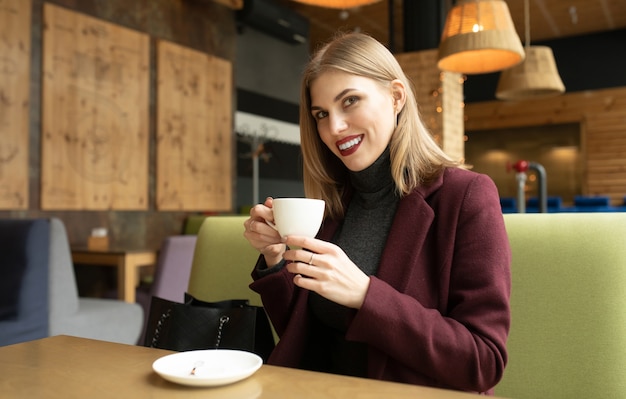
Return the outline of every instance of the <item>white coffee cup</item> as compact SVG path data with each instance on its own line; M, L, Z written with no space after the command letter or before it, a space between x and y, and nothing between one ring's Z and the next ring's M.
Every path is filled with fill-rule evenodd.
M268 221L268 224L279 232L281 236L297 235L302 236L315 237L321 225L323 219L325 206L325 201L320 199L298 198L277 198L273 200L273 207L274 223Z

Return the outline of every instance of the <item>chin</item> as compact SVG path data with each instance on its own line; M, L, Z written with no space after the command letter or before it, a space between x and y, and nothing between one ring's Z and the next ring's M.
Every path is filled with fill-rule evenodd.
M344 164L347 168L348 169L353 172L359 172L367 168L370 165L365 165L357 164L359 165L351 164L350 165L345 163Z

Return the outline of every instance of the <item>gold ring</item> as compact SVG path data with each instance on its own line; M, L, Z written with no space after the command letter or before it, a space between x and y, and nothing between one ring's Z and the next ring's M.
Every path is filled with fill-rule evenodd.
M310 265L312 265L314 254L315 253L312 253L310 259L308 263Z

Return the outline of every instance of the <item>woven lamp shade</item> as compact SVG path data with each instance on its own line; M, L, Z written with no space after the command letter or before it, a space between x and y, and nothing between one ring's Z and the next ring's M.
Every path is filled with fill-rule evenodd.
M439 48L439 57L438 66L441 70L466 74L479 74L495 72L515 66L524 60L525 55L523 47L511 18L507 4L501 0L461 0L448 13Z
M379 0L292 0L299 3L328 8L343 9L348 9L356 7L361 6L372 4L381 1Z
M544 46L530 46L526 48L526 59L520 64L512 68L502 71L496 90L496 97L501 100L522 100L531 98L555 96L561 94L565 91L565 87L559 75L553 53L550 47Z

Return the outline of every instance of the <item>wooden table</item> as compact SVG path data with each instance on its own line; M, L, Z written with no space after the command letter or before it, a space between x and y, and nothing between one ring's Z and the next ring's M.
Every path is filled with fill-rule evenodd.
M264 365L249 378L229 385L217 387L190 387L174 384L163 379L152 370L152 363L157 359L172 352L163 350L99 341L67 336L56 336L0 348L0 396L5 399L20 398L73 399L125 398L246 399L388 399L466 399L477 398L473 394L358 378Z
M72 259L74 264L100 265L117 267L117 279L118 297L126 302L135 303L135 290L139 283L139 268L146 266L155 265L157 260L157 252L152 250L127 250L121 249L99 250L92 250L85 248L72 248Z

